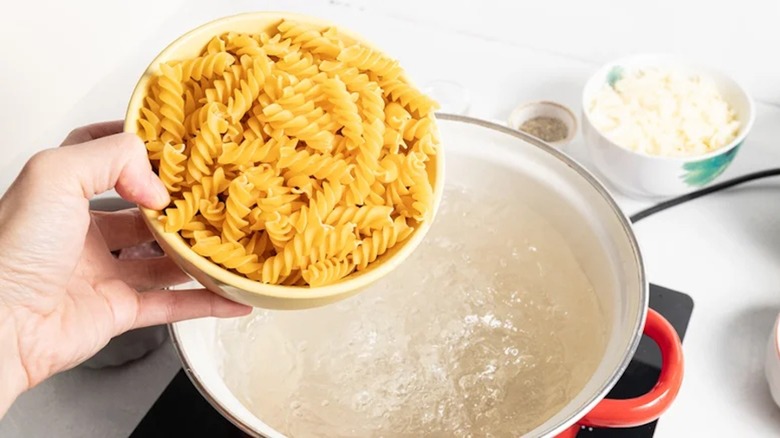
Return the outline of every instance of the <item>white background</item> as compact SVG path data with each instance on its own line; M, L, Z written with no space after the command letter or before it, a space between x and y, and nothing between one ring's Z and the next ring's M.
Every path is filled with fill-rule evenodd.
M780 164L780 3L763 0L733 1L666 0L647 2L591 0L500 1L341 0L319 1L118 1L78 0L67 2L34 0L7 5L0 16L0 191L6 188L26 159L35 151L56 145L73 127L93 121L123 118L126 102L139 75L159 50L184 31L217 17L247 10L289 10L321 16L365 35L401 61L415 81L423 85L435 79L455 80L471 91L471 116L504 121L515 104L536 99L553 99L568 105L579 114L581 89L589 74L609 59L638 52L677 53L724 70L746 86L758 103L756 126L726 177ZM657 436L701 434L767 436L780 435L780 410L772 403L763 376L764 348L780 306L780 181L768 181L703 199L661 214L636 226L651 281L692 295L696 306L685 344L686 376L679 398L659 424ZM169 344L146 359L119 369L97 371L78 369L55 377L21 397L0 424L0 436L126 437L179 367ZM647 204L617 197L628 213ZM571 154L581 159L582 140L577 136Z

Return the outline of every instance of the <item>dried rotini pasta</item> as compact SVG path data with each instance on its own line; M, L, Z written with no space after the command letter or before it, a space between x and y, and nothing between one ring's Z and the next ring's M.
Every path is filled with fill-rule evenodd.
M366 269L433 215L434 195L429 173L440 144L434 112L438 105L409 83L396 60L340 34L337 28L323 28L285 20L270 31L255 34L229 33L214 36L197 57L173 60L160 65L160 74L150 80L136 131L147 146L150 161L171 195L171 205L159 213L167 232L179 233L196 253L237 274L261 283L316 287L344 280L356 271Z

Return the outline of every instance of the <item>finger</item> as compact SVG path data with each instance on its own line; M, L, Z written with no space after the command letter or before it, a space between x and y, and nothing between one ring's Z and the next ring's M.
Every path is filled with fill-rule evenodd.
M165 256L156 258L142 259L134 259L118 260L117 263L121 278L131 286L139 290L162 288L181 284L192 281L170 258Z
M153 236L143 219L142 214L138 209L134 208L113 212L92 212L93 218L110 251L132 247L153 240Z
M137 316L132 328L136 328L169 323L190 319L211 316L224 318L241 316L249 314L253 308L228 300L210 291L201 289L195 290L149 291L139 294L139 304Z
M123 120L116 120L112 121L96 123L80 127L70 132L66 139L62 142L61 146L67 146L75 144L82 143L121 132L123 131Z
M120 133L64 148L52 149L36 154L28 164L26 175L44 194L51 195L53 186L69 195L89 199L114 187L124 199L152 209L162 209L169 203L169 196L165 187L152 170L144 145L136 135L131 133Z

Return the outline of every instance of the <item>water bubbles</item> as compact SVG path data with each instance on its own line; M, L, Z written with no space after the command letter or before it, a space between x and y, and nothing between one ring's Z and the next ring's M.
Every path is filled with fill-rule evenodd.
M244 404L262 420L288 436L401 437L436 436L477 437L520 436L558 411L584 385L601 357L604 333L596 329L602 320L592 288L555 230L531 211L500 199L479 198L484 207L474 208L475 195L467 191L447 189L437 220L425 241L405 264L363 293L330 306L298 312L254 311L250 317L219 321L219 343L226 356L222 367L227 385Z
M375 345L378 337L377 331L376 330L372 330L368 332L366 339L366 343L369 345Z
M353 398L352 408L356 411L360 411L364 410L371 400L371 395L368 391L364 390L355 394Z

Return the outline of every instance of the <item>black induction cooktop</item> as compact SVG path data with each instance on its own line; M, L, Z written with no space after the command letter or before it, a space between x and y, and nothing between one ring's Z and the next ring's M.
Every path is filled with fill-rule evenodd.
M246 436L217 412L210 405L198 392L184 372L180 370L132 433L131 438L186 436L200 436L234 438ZM655 384L659 375L661 363L660 350L647 337L643 338L633 359L623 376L609 394L610 398L632 398L648 392ZM693 301L688 295L655 285L650 286L650 306L666 318L676 329L681 339L684 338L693 309ZM645 438L654 436L657 421L640 427L621 429L582 429L577 437L610 437L619 438L626 437Z

